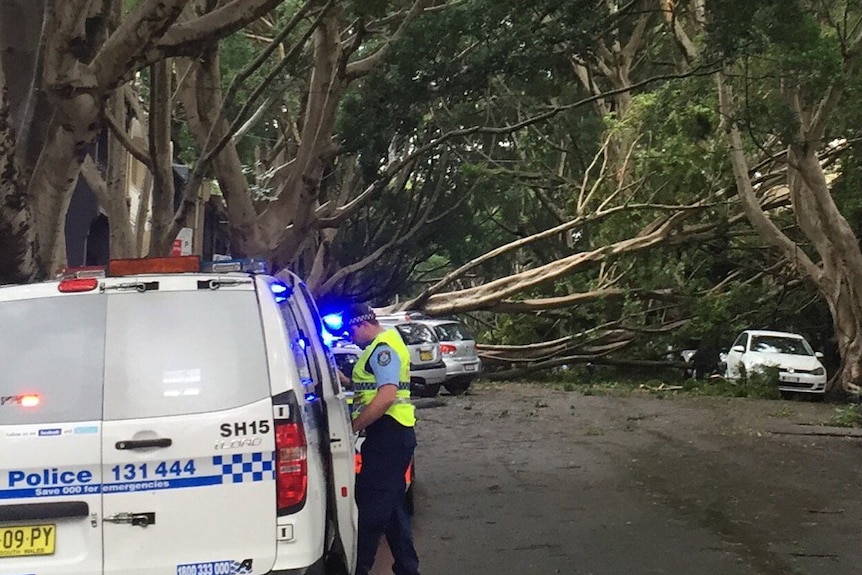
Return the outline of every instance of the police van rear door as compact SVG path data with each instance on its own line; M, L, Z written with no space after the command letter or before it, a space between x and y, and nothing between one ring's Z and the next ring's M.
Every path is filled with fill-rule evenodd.
M200 276L141 278L139 287L108 286L108 307L103 444L104 575L218 575L268 573L275 561L276 521L273 424L266 355L256 294L250 277L204 279ZM136 282L123 277L126 286Z
M294 287L295 297L290 300L291 310L309 330L309 358L314 365L316 376L320 381L320 393L325 404L329 437L330 496L334 503L337 516L339 536L349 571L353 573L357 540L358 512L355 502L355 459L354 436L346 397L325 347L322 336L322 325L317 307L305 284L295 280Z
M0 289L0 473L0 573L52 575L94 575L102 572L102 535L96 519L101 511L100 468L105 298L96 292L93 280L84 293L60 293L57 283Z

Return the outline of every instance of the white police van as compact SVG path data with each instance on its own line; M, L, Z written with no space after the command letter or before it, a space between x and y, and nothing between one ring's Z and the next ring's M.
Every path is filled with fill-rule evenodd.
M106 277L77 277L31 285L0 287L0 573L7 575L127 575L340 574L353 573L356 538L353 437L346 406L331 357L322 342L319 316L305 285L292 273L275 277L248 273L197 273L196 257L112 261Z

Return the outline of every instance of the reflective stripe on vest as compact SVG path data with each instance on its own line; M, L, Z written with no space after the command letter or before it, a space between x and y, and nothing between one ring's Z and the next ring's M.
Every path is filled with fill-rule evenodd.
M401 364L399 374L399 379L395 402L384 412L405 427L414 427L416 419L414 407L410 401L410 388L409 379L410 359L409 352L400 335L395 329L387 329L378 335L363 351L354 367L352 377L355 387L354 401L355 405L354 418L358 416L363 407L371 402L377 393L377 381L368 364L376 348L382 344L388 345L397 355Z

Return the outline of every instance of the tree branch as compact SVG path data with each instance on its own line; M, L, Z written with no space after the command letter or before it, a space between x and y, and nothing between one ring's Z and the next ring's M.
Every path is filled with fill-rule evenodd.
M226 37L265 15L281 4L283 0L232 0L226 4L193 20L175 25L168 30L157 44L156 51L152 51L144 65L162 57L179 56L192 56L198 52L203 43Z
M111 35L99 51L90 66L96 77L101 88L108 89L116 87L132 68L138 68L132 65L150 45L163 36L180 15L190 0L142 0Z
M744 212L759 235L781 250L785 257L800 266L806 275L817 281L820 275L820 270L810 258L767 217L758 203L752 186L740 132L734 120L734 109L732 91L723 74L719 72L716 76L719 94L719 105L721 113L727 123L727 136L731 148L730 152L737 190Z
M395 33L379 48L372 54L360 60L351 63L347 65L345 73L348 82L366 74L372 70L386 54L394 43L402 38L407 27L429 7L433 0L417 0L403 19Z
M118 123L111 113L106 112L105 117L106 122L112 133L128 152L137 160L143 164L151 171L153 170L153 164L149 153L140 146L134 142L127 132Z

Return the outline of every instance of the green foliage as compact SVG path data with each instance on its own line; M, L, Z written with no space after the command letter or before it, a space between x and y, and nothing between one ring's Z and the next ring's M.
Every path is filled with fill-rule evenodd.
M475 0L458 4L419 19L401 41L392 47L387 56L387 62L346 96L338 128L345 151L359 152L367 177L379 168L378 158L385 155L392 138L431 128L446 129L450 116L457 116L457 127L485 122L488 111L486 98L496 78L505 77L507 90L513 90L520 98L538 96L544 99L560 91L561 85L557 78L569 65L555 47L566 30L568 43L583 40L562 27L586 1L572 0L563 3L518 1L502 3L491 0Z
M847 405L836 407L833 414L828 423L833 426L840 427L862 427L862 404L856 403L852 403Z
M724 0L709 4L709 19L707 30L711 48L718 54L726 58L733 58L743 54L760 54L773 45L789 47L809 44L818 37L818 29L804 0L760 0L753 2L746 0Z
M778 388L779 382L779 369L772 367L768 367L761 371L744 375L739 386L740 393L739 397L746 397L760 399L780 399L780 393Z
M738 77L738 93L745 95L746 106L738 119L755 142L765 142L770 134L779 135L784 142L790 143L798 138L798 120L789 107L781 91L782 86L800 87L804 105L812 106L822 98L826 87L833 83L859 82L855 77L845 77L849 69L843 65L845 35L852 33L845 26L859 16L839 2L812 3L804 0L767 0L756 2L730 1L709 4L711 16L707 43L713 55L734 62L734 75Z

